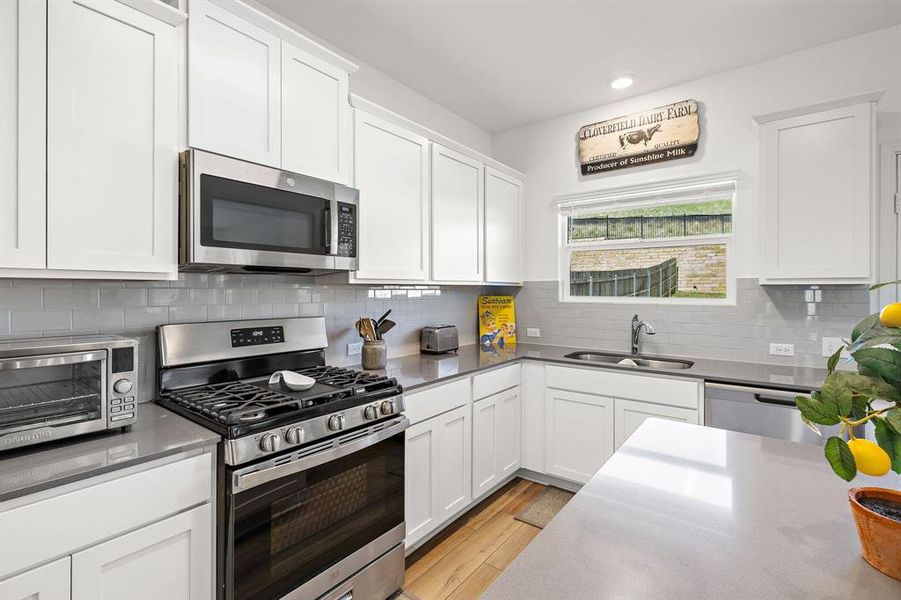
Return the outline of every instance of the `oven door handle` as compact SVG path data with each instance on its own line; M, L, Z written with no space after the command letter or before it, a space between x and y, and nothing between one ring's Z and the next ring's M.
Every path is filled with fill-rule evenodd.
M87 352L61 354L52 354L11 359L0 360L0 371L33 368L48 367L73 364L96 361L106 361L106 351L89 351Z
M341 444L341 437L336 438L332 446L315 453L291 462L264 468L266 463L235 471L232 478L232 492L244 491L271 481L306 470L348 455L376 444L402 432L409 427L410 423L406 416L402 416L387 427L365 436Z

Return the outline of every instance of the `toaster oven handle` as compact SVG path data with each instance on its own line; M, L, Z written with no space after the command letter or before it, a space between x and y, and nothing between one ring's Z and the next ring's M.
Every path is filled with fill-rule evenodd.
M0 360L0 371L31 368L48 367L73 364L96 361L102 361L106 359L106 351L93 351L67 354L53 354Z

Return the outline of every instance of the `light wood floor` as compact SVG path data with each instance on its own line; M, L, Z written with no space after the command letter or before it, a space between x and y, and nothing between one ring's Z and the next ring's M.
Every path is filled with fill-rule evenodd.
M541 530L537 527L515 520L514 516L546 486L520 479L515 479L469 511L421 548L407 558L405 578L405 592L419 600L475 600L523 550Z

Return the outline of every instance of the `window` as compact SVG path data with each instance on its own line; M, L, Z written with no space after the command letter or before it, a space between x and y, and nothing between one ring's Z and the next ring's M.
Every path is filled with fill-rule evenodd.
M732 297L729 259L733 225L733 209L736 187L736 176L728 176L681 181L559 198L561 295L563 300L586 301L625 301L683 303L723 303Z

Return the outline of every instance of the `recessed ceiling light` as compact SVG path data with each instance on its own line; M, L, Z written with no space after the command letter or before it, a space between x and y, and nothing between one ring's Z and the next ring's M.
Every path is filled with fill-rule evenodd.
M631 76L621 76L617 77L610 81L610 86L614 89L620 90L621 89L625 89L633 85L635 79Z

